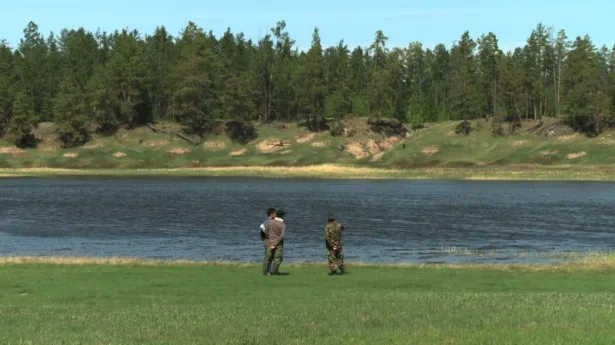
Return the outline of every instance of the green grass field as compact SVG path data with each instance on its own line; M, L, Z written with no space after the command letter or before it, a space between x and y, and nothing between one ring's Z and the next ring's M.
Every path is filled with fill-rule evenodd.
M257 266L239 265L141 264L129 261L118 264L90 264L3 263L0 268L0 344L59 344L125 345L132 344L481 344L615 344L615 272L613 265L557 268L474 266L464 268L422 267L350 266L347 276L328 276L323 265L283 265L284 276L262 277Z

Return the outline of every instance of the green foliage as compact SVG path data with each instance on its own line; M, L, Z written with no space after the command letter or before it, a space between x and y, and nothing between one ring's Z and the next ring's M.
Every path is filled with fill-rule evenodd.
M10 118L9 132L15 139L15 146L22 148L29 148L36 147L38 142L32 131L37 122L39 117L33 113L33 101L26 92L21 91L16 94L13 107L13 111L11 119Z
M491 133L493 137L498 137L506 135L504 129L503 125L504 121L500 118L496 117L492 119L491 124Z
M458 134L468 135L471 133L472 129L471 123L466 119L467 120L464 120L457 125L455 129L455 133Z
M404 47L389 47L387 35L377 30L372 45L350 49L343 41L328 47L322 45L319 29L314 29L311 46L305 51L298 50L284 21L280 21L256 43L228 29L219 38L190 22L178 38L171 36L164 27L158 27L150 36L127 30L95 34L82 29L64 29L59 36L49 35L45 38L35 23L29 23L18 46L14 50L0 42L0 135L9 130L18 92L29 101L19 107L21 113L36 115L32 122L57 120L59 103L65 108L62 112L86 116L89 124L96 124L101 132L112 133L121 127L129 128L156 121L174 121L182 123L189 133L204 135L219 123L229 120L271 122L304 121L314 131L326 130L322 118L341 119L349 114L420 124L425 122L471 120L481 118L516 116L527 119L559 115L567 116L567 122L579 131L596 134L614 122L615 106L615 56L612 49L594 47L589 37L578 38L571 43L563 30L557 32L538 23L524 45L508 52L502 52L494 32L474 37L466 31L449 50L443 43L430 49L415 41ZM66 77L72 79L81 100L75 103L61 88ZM84 102L88 110L69 111L67 107ZM81 133L81 125L60 126L69 132Z
M330 134L334 137L338 137L343 135L344 133L344 127L343 123L339 121L335 121L330 127Z
M257 138L258 134L256 129L251 122L235 121L230 121L226 123L225 128L226 133L230 139L241 144L246 144L253 140Z
M75 147L85 144L90 138L90 134L88 130L89 120L88 116L90 112L84 92L80 88L75 80L70 77L66 77L60 85L60 90L58 95L55 100L54 110L56 122L58 124L57 131L58 135L63 147Z

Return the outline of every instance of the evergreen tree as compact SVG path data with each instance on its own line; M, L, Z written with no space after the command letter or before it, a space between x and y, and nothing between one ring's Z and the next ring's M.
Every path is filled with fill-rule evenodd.
M7 132L11 115L13 96L14 75L13 72L13 55L11 50L5 41L0 41L0 138Z
M181 40L178 44L180 51L179 60L174 70L175 90L173 97L177 119L186 126L189 132L203 136L211 130L220 116L219 95L217 88L216 77L219 71L218 60L213 46L200 27L191 22L184 30Z
M57 131L63 147L75 147L84 144L91 138L88 130L90 109L89 109L85 94L83 89L72 76L66 76L59 86L59 92L55 100L54 109L54 115L58 126Z
M305 61L300 71L300 90L298 93L298 102L299 112L302 116L309 124L316 123L322 123L325 111L326 86L325 83L325 61L318 28L315 28L312 37L312 43L310 48L305 56ZM310 126L310 129L317 131L323 129L318 126Z
M146 51L145 55L146 67L144 84L146 85L147 94L147 98L151 103L150 107L152 112L151 117L154 121L164 118L168 115L171 102L172 87L171 83L172 79L172 72L176 56L173 38L164 27L157 27L153 35L146 38Z
M27 92L22 89L16 93L13 105L13 109L9 127L9 133L14 137L16 146L23 148L36 147L37 141L33 133L34 126L38 123L38 117L34 112L34 101Z
M377 31L374 42L370 47L371 62L369 63L370 67L370 72L369 76L370 80L369 101L370 115L378 118L385 117L392 117L394 114L393 95L393 91L391 87L391 71L386 67L389 67L389 59L388 50L386 47L387 38L382 31Z
M467 31L462 36L460 41L454 45L451 51L451 100L450 107L453 119L457 120L478 118L485 115L481 113L480 100L477 85L475 56L474 53L476 44Z

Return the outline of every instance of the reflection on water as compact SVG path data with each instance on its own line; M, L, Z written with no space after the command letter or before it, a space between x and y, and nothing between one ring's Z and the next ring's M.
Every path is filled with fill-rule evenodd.
M0 179L0 255L112 256L175 259L259 261L262 255L262 246L259 241L258 228L268 206L282 207L288 211L288 230L285 253L288 261L323 261L326 257L323 242L323 228L328 214L333 213L346 224L345 251L348 261L381 262L519 262L553 260L557 255L522 255L518 253L558 253L570 251L609 251L615 249L614 183L506 182L393 181L353 181L210 179L163 179Z

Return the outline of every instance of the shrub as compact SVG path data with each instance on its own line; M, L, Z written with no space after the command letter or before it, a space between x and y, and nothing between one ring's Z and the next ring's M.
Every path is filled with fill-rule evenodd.
M457 134L461 134L468 135L471 133L472 129L470 121L466 120L464 120L456 126L455 133Z
M226 133L231 140L242 144L246 144L251 141L257 138L258 134L256 129L252 123L240 121L230 121L226 123Z

